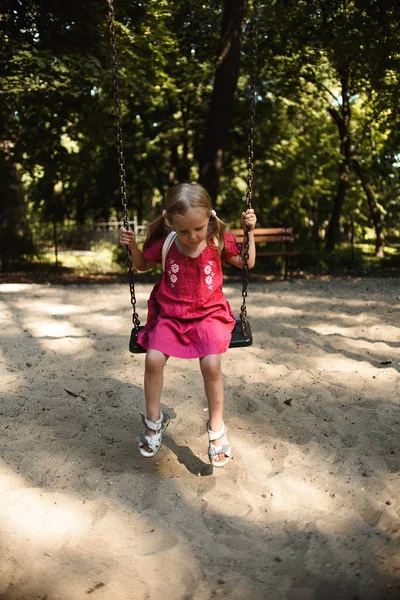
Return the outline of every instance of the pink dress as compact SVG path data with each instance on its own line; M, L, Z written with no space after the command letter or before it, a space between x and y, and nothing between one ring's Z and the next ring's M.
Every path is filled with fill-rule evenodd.
M235 318L222 290L223 277L221 259L217 250L207 246L198 257L192 258L181 253L173 241L166 258L164 272L152 291L148 303L148 313L146 325L139 334L138 341L145 349L155 349L173 357L184 358L199 358L212 354L221 354L227 351L231 338L231 333L235 325ZM161 255L165 237L149 244L143 253L145 259L157 263L161 263ZM226 260L241 253L232 233L225 233L225 252Z

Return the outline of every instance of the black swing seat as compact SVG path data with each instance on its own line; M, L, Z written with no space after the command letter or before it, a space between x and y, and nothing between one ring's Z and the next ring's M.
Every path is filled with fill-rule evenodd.
M246 319L245 332L243 332L241 319L237 319L236 322L235 327L232 332L231 340L229 348L238 348L242 347L251 346L253 342L252 333L250 324Z
M137 341L137 335L140 331L144 329L144 326L139 326L138 331L134 328L132 329L130 339L129 345L129 349L131 353L146 353L146 349L141 346Z
M248 321L246 321L245 333L243 333L241 320L237 318L236 322L235 327L232 332L231 342L229 348L237 348L244 347L252 345L253 339L250 325ZM130 339L129 345L129 349L131 353L145 353L146 349L141 346L137 341L137 333L141 331L144 327L139 325L138 331L134 328L132 329Z

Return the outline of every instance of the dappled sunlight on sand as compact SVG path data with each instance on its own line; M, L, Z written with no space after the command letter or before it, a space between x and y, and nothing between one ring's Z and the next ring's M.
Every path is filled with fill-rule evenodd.
M251 284L247 311L254 335L253 346L227 352L223 359L227 422L233 457L227 468L211 471L207 456L207 407L198 361L168 361L161 406L173 417L156 460L142 460L137 451L143 407L143 356L127 352L132 317L127 285L67 287L27 285L0 286L2 316L0 402L2 434L0 441L0 598L83 600L91 595L98 600L208 599L218 595L234 600L265 600L273 589L274 600L353 598L393 600L396 596L399 507L398 471L399 327L392 310L395 302L391 283L362 282L311 282ZM137 313L144 324L150 284L139 285ZM237 315L241 301L239 284L227 286L228 299Z
M378 319L372 321L370 317L364 317L362 320L363 326L351 327L343 327L320 323L322 324L309 325L308 327L317 333L325 336L334 335L340 335L347 338L360 339L360 337L364 337L371 341L382 341L382 328ZM385 327L385 341L389 341L392 340L400 342L400 336L398 328L387 325Z
M67 317L68 315L72 315L81 312L81 307L74 305L60 304L40 302L36 302L33 310L37 313L46 313L44 314L55 316L55 315L60 316L59 315Z
M4 294L17 294L15 293L21 294L22 292L29 291L29 293L32 289L32 284L10 283L4 283L2 284L1 285L1 293Z
M56 352L61 356L69 356L73 357L75 355L81 358L87 358L95 352L95 347L93 342L85 337L77 338L74 336L71 337L67 335L61 337L55 336L51 336L43 338L38 338L41 347L52 352Z
M57 338L74 337L76 338L85 337L86 333L83 329L76 327L70 323L62 322L56 322L49 320L41 319L26 323L34 337L43 338L41 337Z
M22 540L28 537L36 545L55 550L54 543L58 546L66 542L71 536L82 535L86 532L91 523L90 515L85 515L81 508L81 502L77 502L73 507L70 502L65 505L61 497L48 493L44 488L33 488L25 486L21 477L4 473L4 466L0 467L0 488L8 491L7 497L0 495L0 511L4 528L3 535L9 534L14 535Z

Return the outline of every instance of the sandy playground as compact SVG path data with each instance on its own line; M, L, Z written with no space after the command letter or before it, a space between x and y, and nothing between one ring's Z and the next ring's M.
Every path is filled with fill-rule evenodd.
M226 468L212 471L207 460L206 405L197 361L169 360L162 405L174 416L161 451L153 461L140 458L137 447L143 398L143 356L128 353L128 340L131 329L129 291L125 284L67 286L6 283L0 285L1 336L0 465L0 600L206 600L219 597L236 600L398 600L400 596L399 442L400 436L400 282L394 279L338 279L334 280L254 281L249 289L248 310L254 335L252 348L230 350L225 356L226 416L234 458ZM228 281L224 289L236 313L241 303L240 282ZM143 321L151 285L138 283L138 310Z

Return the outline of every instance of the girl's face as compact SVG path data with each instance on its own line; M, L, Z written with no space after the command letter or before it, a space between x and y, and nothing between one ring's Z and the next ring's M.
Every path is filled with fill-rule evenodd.
M176 232L179 243L184 247L192 250L206 240L208 227L209 218L206 214L204 210L198 209L190 209L183 215L174 215L172 218L172 225Z

